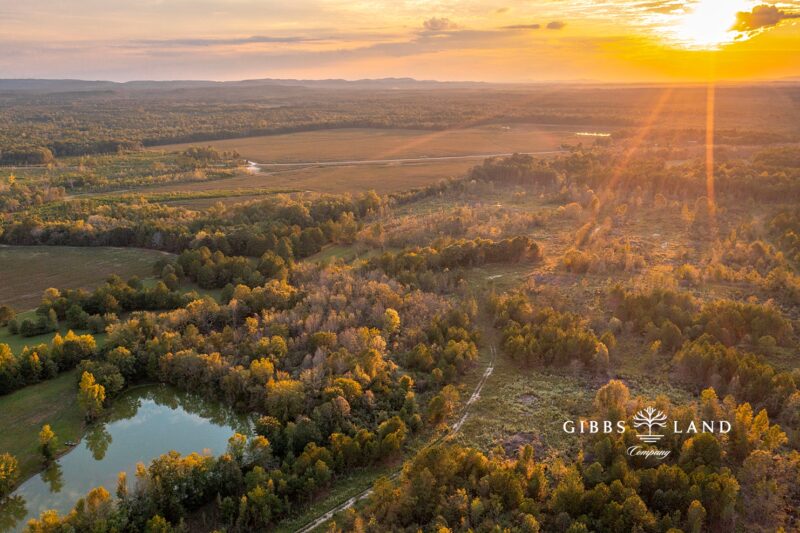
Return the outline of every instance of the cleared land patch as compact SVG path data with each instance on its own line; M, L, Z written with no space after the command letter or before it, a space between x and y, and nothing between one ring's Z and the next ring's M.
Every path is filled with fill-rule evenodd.
M371 189L383 194L431 184L447 178L461 176L470 168L480 162L477 160L451 160L401 164L340 165L323 167L315 166L275 170L265 170L255 173L243 173L235 177L222 180L165 185L140 189L136 191L154 193L225 190L238 192L238 196L228 195L220 200L241 202L246 200L240 193L245 190L270 188L275 191L295 190L328 193L358 192Z
M562 143L575 143L584 140L576 135L577 128L529 124L514 124L507 126L497 125L435 131L408 129L339 129L161 146L158 150L183 150L195 144L209 145L221 151L237 151L243 158L262 164L258 172L244 173L227 179L168 184L142 188L141 192L154 193L225 190L238 191L261 188L305 190L326 193L354 192L373 189L380 193L387 193L431 184L446 178L460 176L482 160L480 156L518 152L543 152L559 150ZM208 205L206 200L196 207Z
M116 274L125 279L135 276L145 277L150 275L153 262L164 256L162 252L142 249L95 247L0 246L0 304L10 305L19 311L34 307L40 302L43 291L49 287L64 288L90 288L100 284L108 275Z
M338 129L192 143L161 146L160 150L183 150L196 144L209 145L219 150L228 151L236 150L243 158L260 163L286 163L417 158L550 150L558 148L562 142L578 143L581 138L575 135L579 128L530 124L513 124L506 126L497 125L435 131L411 129L378 129L372 128Z

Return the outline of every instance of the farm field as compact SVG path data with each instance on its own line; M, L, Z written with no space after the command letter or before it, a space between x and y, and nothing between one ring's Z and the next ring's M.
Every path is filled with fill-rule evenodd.
M580 127L553 126L532 124L511 124L507 126L496 125L434 131L411 129L339 129L202 142L220 151L237 151L243 158L259 163L305 163L339 161L441 157L555 150L564 142L575 144L582 139L575 132L582 131ZM160 146L157 150L184 150L199 143Z
M309 166L296 169L272 170L267 169L252 173L243 173L238 176L220 181L214 181L166 185L138 190L145 194L185 191L213 191L224 187L228 190L242 191L249 189L271 188L277 191L290 190L309 191L334 194L348 192L354 193L372 189L382 194L428 185L447 178L461 176L470 168L479 162L477 160L454 160L456 161L358 165L342 165L323 167ZM245 201L247 199L221 196L218 201L208 198L193 200L177 201L175 204L199 207L221 201L228 203Z
M124 248L86 247L13 246L0 246L0 304L9 305L19 311L27 310L39 304L43 290L51 287L62 288L91 288L97 285L110 275L115 274L125 279L135 276L144 277L151 275L152 263L166 254L158 251Z
M145 193L160 193L181 191L242 190L257 188L292 189L332 194L373 190L379 193L388 193L428 185L447 178L458 177L480 162L480 158L475 156L517 152L558 151L562 143L578 143L582 138L575 135L576 129L528 124L514 124L510 126L487 126L439 131L383 129L341 129L223 140L204 143L220 151L236 151L245 159L263 164L258 171L220 180L159 185L140 189ZM187 203L176 201L177 205L200 207L214 204L209 198ZM160 146L158 150L186 150L193 144ZM226 197L222 203L232 203ZM283 165L292 164L297 162L297 167ZM460 159L434 159L456 157Z

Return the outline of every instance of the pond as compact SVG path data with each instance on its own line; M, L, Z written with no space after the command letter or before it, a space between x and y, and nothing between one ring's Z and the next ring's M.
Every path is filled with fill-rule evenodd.
M114 495L119 472L126 471L129 479L133 479L137 463L141 462L147 465L156 457L172 450L185 454L196 452L217 455L225 451L228 439L236 432L250 435L252 425L248 418L212 401L162 385L150 385L130 390L115 400L103 422L90 427L82 441L45 471L27 480L0 507L0 532L22 531L30 518L36 518L43 510L56 509L62 514L69 511L79 499L92 489L101 485Z

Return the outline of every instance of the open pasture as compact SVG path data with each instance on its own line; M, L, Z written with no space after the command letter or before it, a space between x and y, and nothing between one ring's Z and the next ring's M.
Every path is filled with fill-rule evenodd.
M83 416L78 405L76 390L76 371L71 371L62 374L56 378L19 390L11 394L0 397L0 427L14 429L14 431L0 431L0 453L10 453L20 460L21 479L25 479L41 468L42 460L38 450L38 434L43 424L50 424L58 439L60 445L67 441L76 441L80 438L83 426Z
M312 166L274 171L269 170L253 173L244 173L236 177L219 181L215 181L166 185L138 190L145 193L188 192L202 192L218 190L224 187L226 191L237 191L237 195L230 195L223 201L236 203L247 200L240 193L245 190L270 188L275 191L309 191L334 194L347 192L356 193L372 189L382 194L433 184L443 179L460 176L477 163L477 160L450 160L407 164L341 165L320 167ZM198 206L209 205L224 198L211 200L204 198ZM188 207L199 207L183 201L179 203Z
M9 305L19 311L35 307L40 301L42 292L49 287L64 288L91 288L97 285L110 275L116 274L125 279L135 276L144 277L150 275L152 264L164 254L153 250L94 247L0 246L0 304Z

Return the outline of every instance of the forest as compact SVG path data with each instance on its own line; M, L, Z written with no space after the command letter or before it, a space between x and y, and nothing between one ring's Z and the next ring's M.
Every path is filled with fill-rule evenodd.
M56 157L117 153L152 146L179 143L202 143L210 140L336 128L411 128L435 130L485 123L527 123L621 127L619 138L632 137L663 93L660 87L623 86L610 91L608 86L562 86L555 95L548 87L529 86L512 89L501 86L487 89L494 103L490 108L484 105L486 94L480 89L459 88L386 90L364 87L343 90L304 86L300 81L288 86L190 87L109 87L102 90L74 90L56 83L32 91L0 86L0 165L46 165ZM797 101L799 88L792 84L776 84L769 93L756 86L721 87L717 99L718 140L731 145L779 144L798 140L792 114L782 112L786 101ZM650 133L653 139L663 143L704 141L703 107L706 99L704 88L686 87L672 90L657 127ZM19 136L19 128L25 128L25 136Z
M0 293L0 404L69 379L77 416L70 435L87 433L107 421L112 406L137 386L159 384L200 396L251 419L251 432L233 433L222 453L167 451L96 487L65 510L47 509L25 522L24 482L51 472L70 449L56 415L33 413L14 431L34 444L15 453L0 435L0 531L63 532L431 531L608 532L796 531L800 526L800 322L800 129L752 86L719 89L717 145L707 160L703 127L694 117L705 102L705 91L683 87L665 104L663 121L644 136L633 135L658 92L652 88L567 87L560 95L492 88L497 107L480 106L485 96L472 89L382 92L304 89L305 102L279 88L192 88L190 99L165 91L115 88L78 94L2 90L0 85L0 243L4 250L53 250L40 257L58 271L59 249L79 250L90 264L94 253L122 248L157 253L146 275L106 275L80 287L69 283L69 272L29 280L24 264L9 274L9 283L31 286L39 301L34 308L14 308ZM447 129L463 123L544 123L614 126L609 137L577 137L548 156L528 153L488 157L457 176L437 176L422 186L381 194L356 188L339 194L267 188L252 196L225 183L252 175L238 152L213 149L204 141L344 127ZM651 406L670 420L658 444L640 442L635 424ZM564 420L624 422L623 432L572 435L561 430ZM189 186L212 181L219 190L208 203L192 205ZM674 431L711 420L731 422L730 433ZM742 101L755 99L767 110L732 115ZM145 149L178 141L198 144L178 151ZM155 195L150 187L168 184L187 188ZM797 87L789 84L774 89L797 100ZM663 456L630 454L637 445ZM384 169L369 168L377 182Z

